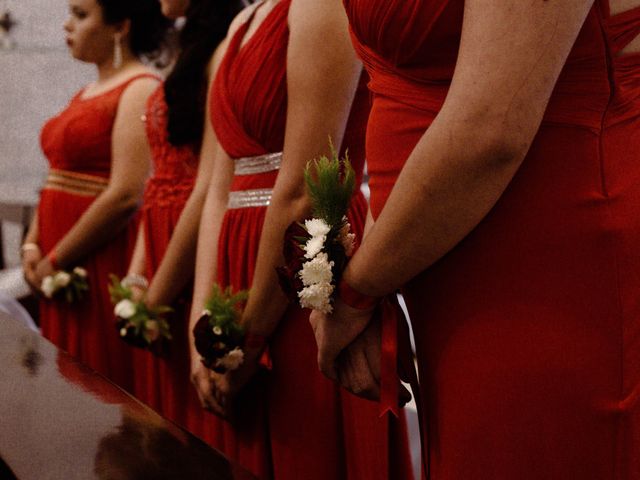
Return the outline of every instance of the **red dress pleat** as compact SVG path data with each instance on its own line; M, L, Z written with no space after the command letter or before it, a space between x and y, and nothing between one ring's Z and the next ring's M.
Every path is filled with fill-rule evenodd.
M610 18L606 0L595 1L556 85L541 126L523 164L497 204L478 226L449 253L406 285L404 291L414 329L421 386L425 438L432 479L640 479L640 309L640 179L640 55L618 55L624 46L640 32L640 8ZM373 215L378 217L408 156L439 111L453 76L462 25L463 0L432 2L417 0L345 0L356 47L372 79L370 86L374 97L367 138L367 148Z
M238 407L237 418L233 424L227 424L214 444L262 479L362 479L411 478L404 419L391 421L378 416L378 405L352 396L322 375L317 366L315 340L308 322L309 312L291 304L269 343L273 367L253 384ZM286 84L286 56L289 32L287 22L290 0L280 0L244 46L239 46L250 22L245 23L232 38L213 85L212 120L220 144L232 158L248 157L283 151L287 101ZM229 209L224 218L219 242L218 281L222 287L230 285L237 290L251 287L266 207ZM344 134L343 151L346 147L360 182L364 163L364 136L369 107L364 75ZM276 172L235 177L231 190L236 191L274 187ZM366 201L359 191L353 201L349 216L354 231L361 236L366 214ZM398 438L398 442L390 444L389 438Z
M161 84L150 97L147 105L146 126L154 170L146 185L141 213L141 225L145 233L145 259L146 275L149 280L153 278L163 258L181 214L193 188L197 171L198 157L197 149L192 145L176 147L169 143L167 129L167 107L164 97L164 88ZM168 315L172 336L168 350L159 357L145 350L134 349L135 395L168 419L186 428L197 435L203 435L203 420L205 413L200 404L190 380L190 359L188 335L191 289L190 284L171 305L174 311Z
M97 248L77 264L87 270L90 290L81 302L69 305L64 302L45 300L40 301L40 324L43 335L64 350L127 390L131 391L133 386L131 351L118 337L114 321L113 309L108 292L109 274L113 273L121 276L125 274L134 243L137 217L106 243ZM152 75L145 74L134 77L120 85L100 95L83 99L80 92L73 98L65 110L48 121L42 129L41 145L51 168L108 179L111 167L111 135L121 94L133 80ZM44 254L48 253L67 233L97 197L88 195L82 195L45 187L41 193L38 209L39 231L39 243Z

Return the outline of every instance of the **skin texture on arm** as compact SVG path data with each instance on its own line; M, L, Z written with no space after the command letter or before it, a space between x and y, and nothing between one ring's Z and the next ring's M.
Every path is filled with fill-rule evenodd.
M410 155L384 208L367 238L346 269L345 278L357 291L374 296L381 296L395 290L425 269L451 249L475 227L496 203L522 162L538 129L555 83L592 4L593 0L533 1L506 0L498 2L487 0L466 0L461 44L453 81L443 108ZM335 375L334 362L338 353L367 324L368 316L339 302L331 318L315 313L312 319L319 347L319 365L330 377ZM398 248L398 238L402 238L402 248Z
M290 34L287 55L287 90L288 96L287 117L282 164L274 187L271 201L266 213L260 240L253 282L243 316L244 327L253 334L268 336L275 330L289 302L281 290L274 267L284 264L282 253L285 229L294 221L301 220L310 215L310 204L305 192L303 173L308 161L323 155L330 156L329 136L337 147L341 144L362 67L354 52L349 36L347 19L340 0L321 3L314 0L293 0L289 13L289 26ZM254 351L245 349L245 360L239 368L222 376L216 376L216 393L217 401L222 410L229 405L228 399L240 390L255 372L261 352L259 348Z
M126 88L120 100L112 134L112 161L111 174L107 188L98 197L54 248L58 264L63 268L71 266L112 237L125 226L138 205L149 170L149 150L144 125L141 119L149 96L159 83L156 79L143 78L133 82ZM38 274L40 278L52 272L50 261L45 257L38 266Z
M142 219L138 225L138 229L136 237L136 241L127 273L127 275L140 275L146 278L146 263L145 258L146 254L145 237L144 224ZM131 285L134 300L139 301L144 295L144 289L136 285Z

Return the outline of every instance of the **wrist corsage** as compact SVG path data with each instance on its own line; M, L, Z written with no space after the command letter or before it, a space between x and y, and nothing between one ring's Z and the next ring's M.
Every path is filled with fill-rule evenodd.
M89 289L87 271L81 267L75 267L71 272L60 270L51 275L44 277L41 284L41 290L44 296L49 299L63 299L70 304L81 300Z
M244 362L244 352L242 348L244 340L244 329L239 323L242 305L247 301L248 291L241 291L234 294L229 286L224 292L216 283L203 311L193 330L196 349L201 356L202 363L208 368L219 373L236 369Z
M355 242L355 235L349 231L351 227L346 216L355 187L355 174L347 155L341 160L332 145L332 159L323 156L307 165L304 175L307 192L312 202L313 217L301 223L293 222L286 231L284 248L285 266L277 268L281 286L286 294L303 307L331 313L333 294L349 259L353 253Z
M121 339L133 346L150 350L154 353L161 354L167 341L172 340L169 324L165 317L169 313L173 311L171 307L161 306L150 308L142 301L134 301L132 288L126 282L122 281L115 275L110 275L111 283L109 291L114 308L114 314L116 318L116 327Z

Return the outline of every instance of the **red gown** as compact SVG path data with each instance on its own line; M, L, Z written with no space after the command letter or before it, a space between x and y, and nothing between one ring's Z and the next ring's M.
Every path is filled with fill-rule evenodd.
M596 0L559 78L541 126L526 159L494 209L457 247L406 285L405 292L415 334L423 400L420 407L426 415L431 473L433 479L640 479L640 193L640 54L618 55L622 48L640 32L640 7L611 18L606 0ZM345 0L356 46L370 74L374 100L368 128L367 147L373 214L378 216L407 157L439 111L452 77L460 38L464 1L376 0Z
M362 479L411 478L404 422L378 418L378 404L355 398L321 375L317 366L315 341L308 322L309 312L292 305L281 320L269 346L273 364L272 371L251 386L239 403L239 420L232 425L211 424L218 431L213 444L263 479ZM231 40L213 86L212 122L221 146L233 158L253 157L283 151L287 101L286 80L286 57L289 31L287 22L290 0L280 0L244 46L240 46L251 21L242 25ZM230 284L236 290L249 288L252 283L260 236L266 210L265 205L229 209L225 215L219 241L218 282L223 288ZM343 143L361 180L364 161L364 132L369 109L368 93L362 81L347 127ZM237 170L231 188L232 193L273 187L278 171L238 175ZM358 192L350 211L350 221L355 231L361 234L365 219L366 203L362 194ZM397 434L390 448L389 440L393 434Z
M168 141L167 124L167 106L164 99L164 88L161 84L148 100L146 118L146 128L154 170L146 185L141 213L141 226L145 234L145 260L146 276L150 281L154 276L165 253L176 225L193 188L197 171L198 155L197 149L190 145L175 147ZM188 331L191 290L188 286L171 306L174 310L168 317L171 327L172 339L166 353L160 358L145 350L134 349L134 369L135 375L134 394L165 417L198 434L202 434L203 417L204 413L190 380L190 367L188 341Z
M85 99L81 98L82 92L76 94L66 109L46 123L41 133L41 145L50 165L50 175L41 193L38 211L39 244L45 255L64 237L107 184L111 167L111 134L121 94L132 81L153 75L143 74L134 77L107 92ZM107 288L110 272L122 276L126 273L130 255L135 241L136 219L132 219L128 225L107 242L97 248L78 263L88 271L89 292L81 302L70 305L60 301L42 300L40 304L40 325L44 336L81 361L131 392L133 380L130 348L119 339L115 327L113 309Z

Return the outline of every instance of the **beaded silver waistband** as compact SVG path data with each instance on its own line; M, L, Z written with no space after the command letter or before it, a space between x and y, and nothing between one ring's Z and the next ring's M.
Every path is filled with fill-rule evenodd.
M229 198L227 208L230 209L235 209L253 207L269 206L272 194L272 189L268 188L263 189L258 189L229 192Z
M235 159L234 175L250 175L268 172L271 171L278 170L280 167L282 156L282 152L273 153L251 157L244 157Z

